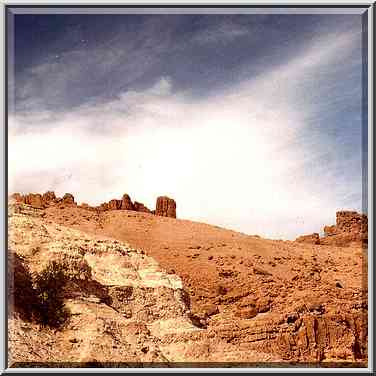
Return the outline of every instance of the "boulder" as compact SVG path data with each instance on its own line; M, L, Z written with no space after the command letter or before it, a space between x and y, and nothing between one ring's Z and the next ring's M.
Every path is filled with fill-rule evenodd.
M155 213L155 215L167 217L176 218L176 202L172 199L166 196L161 196L157 198Z
M245 319L250 319L256 316L257 314L258 313L256 308L251 306L250 307L244 308L239 308L235 311L235 315L240 318Z
M257 301L256 305L256 309L259 313L263 313L269 311L270 309L270 298L268 297L260 297Z

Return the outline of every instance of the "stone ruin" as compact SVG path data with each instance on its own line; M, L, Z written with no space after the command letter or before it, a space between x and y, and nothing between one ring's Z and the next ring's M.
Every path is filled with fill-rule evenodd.
M315 233L308 235L304 235L296 238L296 242L301 242L315 244L341 246L348 246L352 244L361 245L367 248L368 242L368 217L364 214L360 214L355 211L338 211L336 214L336 224L327 226L324 227L324 236L320 238L319 234Z
M176 201L166 196L161 196L157 198L155 211L148 209L144 204L137 201L133 202L128 194L124 194L121 199L113 199L108 202L103 203L98 206L93 207L83 202L80 206L76 203L73 195L69 193L64 194L62 198L57 197L53 191L49 191L43 194L35 193L31 193L23 195L19 193L14 193L9 199L14 203L22 204L34 209L43 209L53 205L68 206L76 206L88 210L99 211L99 212L115 210L128 210L152 214L167 217L176 218Z

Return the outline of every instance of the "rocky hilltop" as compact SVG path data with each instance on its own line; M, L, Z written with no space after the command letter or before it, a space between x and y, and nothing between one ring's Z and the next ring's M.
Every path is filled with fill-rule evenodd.
M103 203L98 206L93 207L85 203L78 205L76 203L73 195L69 193L64 194L62 198L57 197L53 191L49 191L43 194L37 193L31 193L23 195L19 193L15 193L10 196L10 199L16 202L29 205L34 208L43 209L53 205L61 205L59 206L70 205L77 206L89 210L98 211L123 210L127 210L147 213L174 218L176 218L176 201L166 196L161 196L157 198L156 205L156 209L152 211L143 204L137 201L133 202L128 194L123 195L122 199L113 199L108 202Z
M367 248L368 242L368 219L367 215L358 213L354 211L338 211L336 214L336 225L325 226L323 229L324 233L324 236L320 238L319 234L315 233L301 236L296 239L297 242L302 242L314 244L341 246L360 245Z
M358 242L322 244L322 238L315 236L305 242L269 240L201 223L171 218L175 206L162 199L157 205L159 214L120 208L132 201L126 197L105 210L75 204L72 196L66 195L58 201L49 194L42 197L42 205L27 204L22 197L11 201L9 208L9 265L10 305L14 307L9 316L9 334L10 360L14 367L46 362L89 367L112 366L251 366L303 364L337 367L353 366L366 367L368 357L368 329L367 252ZM40 276L45 276L52 261L64 271L64 283L56 294L49 294ZM334 238L347 228L351 234L359 228L353 214L338 214ZM46 318L67 315L58 327L37 319L45 310L49 295L60 299Z
M55 367L67 366L92 367L100 366L119 367L178 364L182 362L267 361L277 361L282 359L270 354L239 349L223 340L215 331L207 332L192 314L188 296L179 277L162 269L155 259L123 242L100 236L96 237L46 220L43 211L28 205L18 203L11 206L9 212L9 226L10 230L8 275L9 283L8 298L10 305L8 324L10 367L40 366ZM35 322L34 304L39 304L33 290L33 277L47 268L52 262L62 266L65 274L65 282L58 294L62 301L69 317L59 329ZM56 313L49 311L51 317Z

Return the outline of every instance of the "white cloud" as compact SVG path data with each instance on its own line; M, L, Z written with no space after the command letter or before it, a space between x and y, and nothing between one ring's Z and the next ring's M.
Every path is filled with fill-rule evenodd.
M200 30L193 36L192 41L202 45L216 43L224 43L231 42L239 38L250 34L250 31L248 27L230 22L220 24L208 27L206 29Z
M296 81L307 75L313 75L325 65L331 64L349 51L354 43L351 35L336 45L332 39L320 42L320 51L315 43L301 56L265 75L212 97L195 101L172 90L173 85L168 77L163 77L150 88L141 92L125 92L112 102L85 107L57 116L45 112L11 117L9 123L9 191L43 191L52 189L61 195L66 192L72 192L78 200L95 204L129 193L132 198L154 207L157 195L167 194L177 200L179 218L197 220L232 228L248 233L280 238L292 238L301 233L317 231L325 224L333 222L339 201L336 196L335 181L328 181L318 189L317 182L322 177L312 176L305 169L304 162L317 152L315 144L307 149L290 147L298 138L308 112L317 111L312 104L296 105L295 89Z

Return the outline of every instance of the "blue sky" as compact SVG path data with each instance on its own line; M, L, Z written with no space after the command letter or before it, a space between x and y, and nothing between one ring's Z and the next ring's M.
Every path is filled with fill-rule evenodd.
M166 194L177 199L178 217L206 222L272 238L292 239L299 234L320 230L324 224L334 223L336 210L347 209L362 210L362 159L367 157L362 136L362 20L360 15L259 14L227 15L16 15L14 26L14 79L10 86L9 123L9 190L25 192L51 189L60 194L72 191L78 200L95 204L127 193L152 208L158 195ZM28 162L22 157L27 150Z

